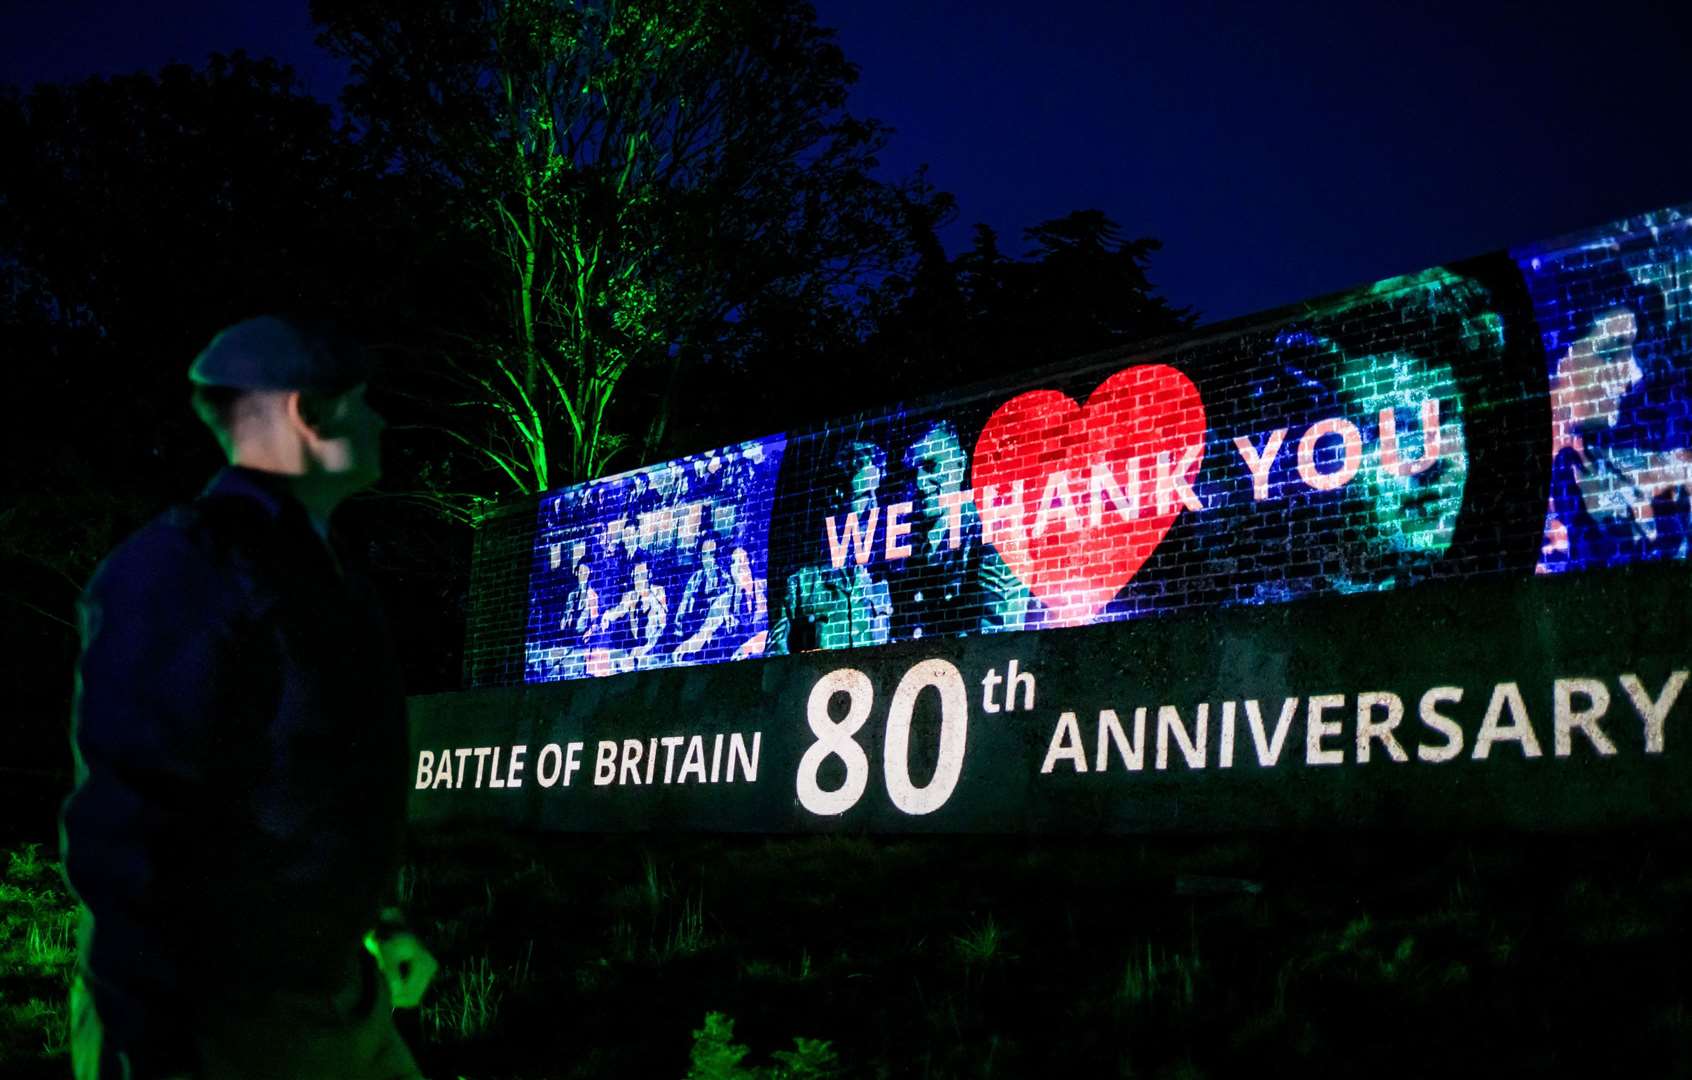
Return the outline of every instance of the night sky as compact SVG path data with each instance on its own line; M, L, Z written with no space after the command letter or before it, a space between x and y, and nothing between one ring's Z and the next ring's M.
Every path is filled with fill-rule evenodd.
M983 220L999 231L1003 249L1020 254L1022 228L1075 209L1101 208L1127 233L1163 239L1151 276L1171 301L1199 307L1207 321L1235 316L1692 198L1692 5L1681 0L1590 5L1465 3L1431 0L1412 5L1220 4L998 3L903 0L821 0L818 13L863 72L851 106L898 129L882 159L890 177L927 163L932 184L956 194L960 214L943 236L953 252L967 244L972 223ZM20 83L126 72L240 48L291 62L311 93L335 95L344 71L315 48L305 5L200 2L129 5L66 2L8 14L0 25L0 81Z

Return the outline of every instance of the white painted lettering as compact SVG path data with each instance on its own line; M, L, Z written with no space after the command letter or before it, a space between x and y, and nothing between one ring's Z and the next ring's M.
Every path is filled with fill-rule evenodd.
M1057 762L1066 760L1071 762L1075 772L1084 773L1088 771L1087 763L1076 716L1073 712L1065 712L1060 715L1040 771L1043 775L1051 773Z
M695 734L688 741L683 763L677 779L679 783L685 783L690 773L696 774L699 783L708 783L707 778L703 737Z
M1514 741L1520 744L1524 758L1538 758L1542 753L1517 684L1510 682L1496 684L1475 743L1472 759L1483 760L1488 757L1493 743L1503 741ZM1507 708L1513 721L1505 727L1498 722Z
M1113 743L1125 767L1131 771L1142 771L1144 762L1145 732L1147 710L1144 706L1136 708L1134 715L1134 733L1131 743L1113 710L1100 710L1095 771L1102 772L1107 770L1109 759L1108 746Z
M1397 695L1389 692L1365 692L1357 695L1356 762L1366 765L1371 759L1371 743L1379 740L1393 762L1408 762L1408 756L1393 734L1403 718L1403 702ZM1385 710L1385 719L1377 720L1373 717L1377 709Z
M1442 745L1417 744L1417 757L1424 762L1440 763L1452 760L1461 754L1464 743L1463 729L1453 719L1440 713L1436 707L1441 704L1455 704L1461 702L1464 692L1460 687L1445 686L1432 688L1425 693L1420 700L1418 711L1422 724L1444 737L1445 741Z
M749 754L743 736L738 732L731 734L727 783L734 783L737 766L746 782L756 782L761 744L761 731L755 731L752 735L752 740Z
M594 779L595 786L602 786L612 783L616 777L617 756L619 745L615 740L600 740L597 745Z
M1258 700L1250 699L1245 702L1245 709L1257 756L1260 767L1270 767L1277 763L1292 721L1300 706L1300 698L1285 698L1271 739L1266 737Z
M1236 703L1232 700L1223 703L1221 719L1221 729L1218 768L1231 768L1233 761L1236 719Z
M640 783L640 767L645 747L639 739L624 739L622 745L621 763L617 782L619 786L633 785L637 787Z
M1343 728L1342 721L1324 722L1322 716L1324 712L1345 707L1345 695L1316 695L1308 699L1307 722L1307 763L1311 765L1336 765L1344 763L1343 750L1327 749L1322 746L1322 738L1340 734Z
M1672 672L1654 703L1636 674L1623 674L1619 680L1644 724L1645 753L1661 754L1664 747L1664 721L1688 680L1689 670L1682 669Z
M663 782L667 785L672 783L674 776L674 770L676 750L686 741L684 736L665 736L660 741L666 751L664 777Z
M1158 716L1156 757L1156 768L1163 771L1167 766L1169 737L1173 737L1188 767L1194 769L1203 769L1205 765L1209 712L1209 703L1202 703L1197 708L1195 719L1196 736L1188 732L1176 707L1167 705L1159 707Z
M1554 710L1554 756L1567 757L1572 753L1573 731L1580 730L1600 756L1613 756L1617 749L1598 724L1610 706L1610 692L1600 679L1555 679L1553 690ZM1573 700L1576 694L1586 698L1586 708L1576 710Z
M538 758L536 776L538 783L544 788L551 788L557 784L563 769L563 750L559 744L549 743L543 747Z

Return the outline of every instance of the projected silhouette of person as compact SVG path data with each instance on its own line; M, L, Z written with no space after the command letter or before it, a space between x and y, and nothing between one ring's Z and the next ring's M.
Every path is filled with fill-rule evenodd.
M769 631L767 654L784 655L792 651L826 650L882 644L890 639L891 601L887 583L849 553L838 567L830 560L794 571L786 580L781 607ZM836 529L845 530L845 517L851 513L862 528L875 508L885 468L885 452L873 443L856 439L842 448L831 463L828 506Z
M655 652L668 622L668 611L664 588L651 582L649 560L643 555L637 555L632 565L630 587L617 605L604 613L600 621L601 630L610 630L621 620L623 625L612 639L610 663L612 672L623 672L655 666L660 655Z
M889 584L893 608L892 639L907 640L940 635L1022 629L1032 595L994 548L983 543L981 521L974 503L962 497L969 462L951 421L939 420L929 423L904 453L903 463L911 475L915 507L912 554L889 563Z
M735 660L762 654L767 640L766 592L764 582L755 578L747 551L738 545L732 550L730 564L730 589L717 596L696 632L676 648L672 658L679 663L708 654L712 660Z
M1652 396L1663 402L1688 388L1665 380L1653 396L1643 357L1654 356L1661 368L1687 365L1686 344L1667 330L1662 292L1654 286L1635 282L1617 267L1588 271L1581 277L1580 308L1570 312L1567 328L1577 331L1557 353L1550 383L1553 466L1546 538L1538 571L1549 572L1570 567L1614 565L1655 558L1687 557L1692 501L1692 451L1661 417L1630 424L1630 413L1645 411Z

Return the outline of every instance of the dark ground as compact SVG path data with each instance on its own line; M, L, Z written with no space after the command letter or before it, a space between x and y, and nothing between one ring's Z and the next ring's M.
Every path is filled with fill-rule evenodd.
M734 1020L733 1041L751 1048L742 1068L767 1067L799 1037L828 1040L844 1077L1363 1075L1692 1075L1692 984L1685 972L1692 865L1683 829L1636 834L1563 837L1359 835L1185 839L867 838L519 836L457 831L420 837L405 882L412 914L444 965L424 1009L399 1015L426 1071L435 1078L682 1077L708 1011ZM41 1015L66 955L26 949L24 913L49 926L53 904L29 908L18 894L48 891L50 875L14 852L7 885L6 1074L63 1076ZM752 1071L694 1071L695 1076L752 1076Z

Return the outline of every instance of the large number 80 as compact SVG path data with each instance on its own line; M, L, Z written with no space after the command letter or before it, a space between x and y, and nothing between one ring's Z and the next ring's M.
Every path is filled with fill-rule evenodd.
M944 660L932 659L915 664L900 680L889 708L884 742L884 780L893 805L908 815L924 815L939 809L950 797L960 777L967 739L968 703L964 680L956 667ZM815 815L843 814L859 801L868 783L868 757L854 737L870 716L874 695L873 683L863 672L848 668L827 673L814 686L807 701L807 721L817 740L801 758L796 779L797 796L802 806ZM912 783L909 772L910 728L916 700L922 691L931 687L939 691L941 707L938 763L928 784L919 788ZM829 756L839 757L846 769L845 781L837 790L823 791L818 784L818 770ZM829 715L829 705L838 693L848 696L847 714L837 722Z

